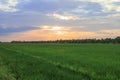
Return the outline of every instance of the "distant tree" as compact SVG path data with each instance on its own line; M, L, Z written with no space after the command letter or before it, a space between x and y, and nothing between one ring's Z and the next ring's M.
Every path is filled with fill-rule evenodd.
M117 37L113 39L112 38L100 39L75 39L69 40L65 40L59 39L61 40L56 40L42 41L11 41L11 43L78 43L76 44L83 43L104 43L102 44L107 43L120 43L120 37Z
M115 39L117 43L120 43L120 36L118 37L115 38Z

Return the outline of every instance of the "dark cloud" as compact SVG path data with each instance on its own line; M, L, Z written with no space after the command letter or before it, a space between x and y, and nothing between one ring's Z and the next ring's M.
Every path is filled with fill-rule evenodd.
M12 33L21 32L32 30L39 29L38 27L26 26L22 26L14 27L10 26L12 27L8 27L0 25L0 35L8 35Z

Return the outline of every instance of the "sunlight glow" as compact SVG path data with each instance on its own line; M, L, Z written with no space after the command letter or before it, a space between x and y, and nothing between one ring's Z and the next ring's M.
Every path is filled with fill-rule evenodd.
M47 14L47 16L49 16L53 17L57 19L66 20L83 20L81 17L81 19L77 16L69 14L64 14L66 15L61 14L57 14L56 13L52 14Z

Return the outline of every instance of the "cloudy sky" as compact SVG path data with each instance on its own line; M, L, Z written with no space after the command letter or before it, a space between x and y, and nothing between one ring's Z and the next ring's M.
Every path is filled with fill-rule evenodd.
M4 41L21 40L47 40L66 39L74 39L93 38L100 38L113 37L120 36L120 0L0 0L0 41Z

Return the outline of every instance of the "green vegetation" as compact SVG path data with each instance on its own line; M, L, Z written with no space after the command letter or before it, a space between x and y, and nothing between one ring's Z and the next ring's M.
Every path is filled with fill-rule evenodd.
M62 44L42 43L38 44L32 43L17 43L13 44L9 43L3 44L4 43L0 44L0 80L120 80L120 45L118 44Z
M15 76L11 73L10 72L7 67L8 66L4 66L6 65L4 64L2 59L0 55L0 80L17 80L13 77Z

